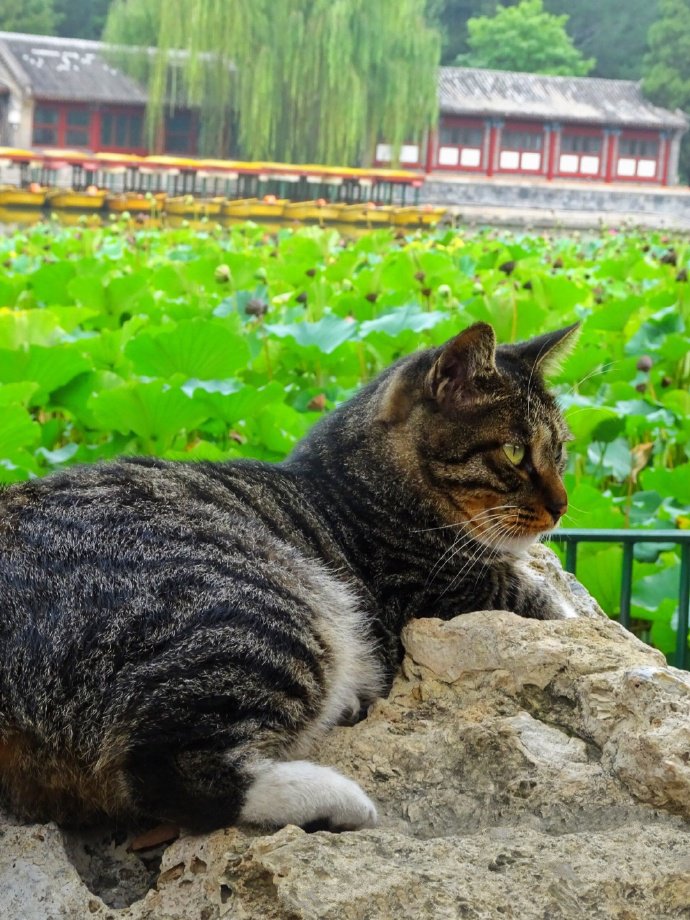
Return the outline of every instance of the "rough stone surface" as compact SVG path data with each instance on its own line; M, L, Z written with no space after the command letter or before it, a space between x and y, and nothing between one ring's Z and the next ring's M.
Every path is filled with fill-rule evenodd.
M201 837L183 836L169 847L132 855L125 840L109 831L67 835L53 826L19 826L8 816L0 820L0 920L221 920L372 920L396 917L536 920L690 918L690 676L665 666L664 658L605 617L580 586L560 570L548 550L536 548L531 568L578 609L579 618L547 622L530 621L501 610L469 614L446 623L433 619L414 621L405 630L406 659L388 699L376 702L365 721L330 733L315 756L358 780L379 805L381 824L374 830L336 835L288 827L272 835L232 828Z

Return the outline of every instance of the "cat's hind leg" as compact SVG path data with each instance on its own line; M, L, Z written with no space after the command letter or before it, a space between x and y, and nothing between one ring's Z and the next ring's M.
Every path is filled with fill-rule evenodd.
M334 831L351 830L376 826L377 814L375 806L358 785L332 768L305 761L287 761L263 760L249 770L253 780L249 786L239 818L244 822L276 827L292 824L304 827L318 825Z

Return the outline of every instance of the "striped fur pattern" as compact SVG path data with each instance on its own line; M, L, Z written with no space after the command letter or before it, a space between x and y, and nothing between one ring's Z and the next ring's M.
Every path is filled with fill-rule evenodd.
M541 533L554 526L567 504L561 480L567 429L541 374L572 339L573 327L518 345L496 347L492 327L477 323L440 348L422 351L402 360L317 425L285 462L177 463L138 458L68 470L0 492L0 786L13 808L26 815L74 823L106 816L122 820L167 820L198 830L245 821L359 828L376 822L375 808L358 786L334 771L302 760L315 739L332 725L350 721L388 687L401 656L400 631L409 617L431 615L447 618L472 609L501 608L543 618L568 616L520 571L520 554ZM503 445L523 447L521 463L508 459Z

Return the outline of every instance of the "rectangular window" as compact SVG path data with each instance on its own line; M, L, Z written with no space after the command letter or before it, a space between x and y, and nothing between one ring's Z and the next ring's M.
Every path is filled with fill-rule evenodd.
M143 117L139 114L130 114L130 128L129 143L132 148L141 148L143 145L142 141L143 133Z
M192 136L193 120L191 110L178 110L171 114L167 115L165 122L165 151L171 153L189 153L193 151L194 145Z
M73 109L68 111L67 116L67 124L71 126L89 127L90 123L90 112L85 109Z
M504 131L501 136L501 147L505 150L534 151L541 151L543 143L543 134L534 132L522 131L509 129Z
M139 149L143 146L142 142L143 132L143 114L136 112L106 111L101 114L101 127L100 142L102 146L118 148L122 150L130 150Z
M111 113L105 112L101 114L101 144L104 146L112 146L113 128L113 117Z
M621 138L619 142L619 154L623 157L648 158L657 158L659 146L658 141L649 139Z
M58 121L58 113L57 109L52 108L45 106L36 106L34 114L34 122L46 125L51 124L56 125Z
M123 148L128 147L129 125L129 116L126 114L117 114L115 121L115 146Z
M454 126L442 126L439 132L439 143L444 146L458 146L481 147L483 143L484 133L481 128L477 128Z
M579 153L596 154L600 152L601 148L601 138L596 136L566 134L561 137L561 151L564 153Z
M89 135L87 130L83 129L73 129L68 128L66 132L66 144L69 146L84 147L88 147L89 143Z
M37 105L34 110L33 129L32 143L36 145L58 145L58 126L59 114L57 109L44 105Z
M91 118L91 114L89 110L84 108L76 108L67 110L66 117L66 123L65 142L68 146L85 147L89 147L89 139Z
M33 144L38 145L57 145L57 134L56 129L37 126L35 124L33 134Z

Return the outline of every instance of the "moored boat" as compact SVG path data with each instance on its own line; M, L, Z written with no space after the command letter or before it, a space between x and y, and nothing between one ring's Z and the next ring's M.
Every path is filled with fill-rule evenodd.
M51 189L46 195L46 205L50 208L56 210L98 211L102 209L108 194L106 190L94 188L83 191L76 191L72 189Z
M0 207L13 207L17 208L30 207L40 208L44 205L48 190L43 187L33 184L27 188L21 188L14 186L8 186L0 188Z
M170 215L195 218L216 216L220 215L225 201L224 197L202 198L197 198L191 195L168 197L164 205L165 212Z
M272 196L267 196L262 199L255 198L231 200L225 202L221 212L224 216L251 219L263 217L276 218L283 216L284 208L289 199L279 199Z
M435 226L439 221L447 212L448 209L444 207L428 205L419 206L420 220L423 226Z
M343 206L338 204L330 204L323 199L299 202L288 202L284 205L283 212L284 217L290 219L304 221L317 221L320 223L327 221L336 221L340 220L340 216Z
M421 221L421 213L419 207L411 206L394 208L391 217L393 224L397 226L418 226Z
M258 203L259 198L250 198L227 200L221 205L221 215L228 217L248 217L250 205Z
M343 222L363 223L369 225L379 225L384 224L389 225L392 221L393 213L396 209L388 205L377 205L370 202L341 206L340 213L338 219Z
M160 211L164 205L166 196L162 193L158 193L154 195L128 192L129 193L113 194L109 195L106 202L108 210L117 213L129 212L149 214L155 211Z

